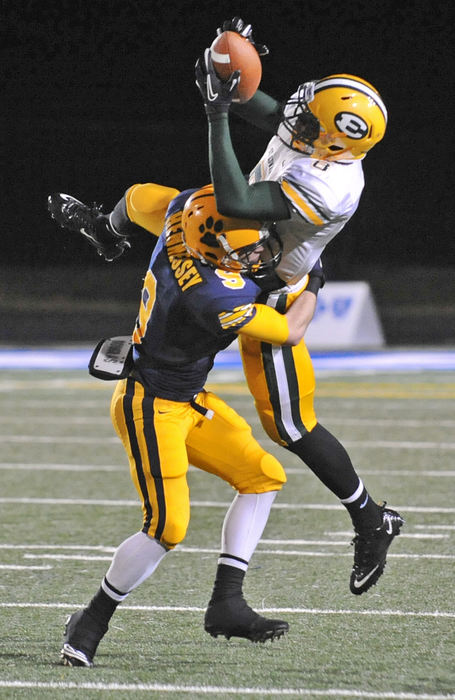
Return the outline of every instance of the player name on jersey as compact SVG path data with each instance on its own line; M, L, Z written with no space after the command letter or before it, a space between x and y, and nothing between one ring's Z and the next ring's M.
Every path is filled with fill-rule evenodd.
M181 212L178 212L169 218L166 234L166 249L171 268L178 283L183 292L195 285L204 282L198 271L193 259L189 255L182 241Z

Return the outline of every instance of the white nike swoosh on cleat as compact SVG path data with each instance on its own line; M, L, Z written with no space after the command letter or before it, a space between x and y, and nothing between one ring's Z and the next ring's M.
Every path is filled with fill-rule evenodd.
M387 524L386 533L390 535L394 534L393 533L393 529L392 520L389 518L387 518Z
M379 567L379 563L365 576L360 580L358 580L354 579L353 584L354 588L361 588L371 577L376 571Z
M98 245L98 243L90 233L83 227L81 228L80 229L80 233L87 237L93 244Z
M93 665L92 661L87 657L85 653L81 651L76 649L69 644L65 642L61 651L61 656L64 661L66 659L67 665L71 665L71 659L77 660L81 663L86 667L92 667Z

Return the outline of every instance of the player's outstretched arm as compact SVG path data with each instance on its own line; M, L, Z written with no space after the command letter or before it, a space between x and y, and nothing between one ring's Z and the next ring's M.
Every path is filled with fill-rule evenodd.
M269 48L264 44L257 42L253 36L253 29L251 24L247 24L243 19L238 16L236 16L229 20L225 20L222 24L216 31L218 36L219 35L226 31L236 32L242 36L253 45L260 56L264 56L269 54Z
M203 56L196 62L196 82L204 102L209 128L209 162L212 182L214 186L218 211L224 215L234 217L276 221L290 218L289 207L278 182L269 181L260 182L250 186L246 181L232 145L229 127L228 114L239 77L239 72L234 72L228 81L221 81L214 70L210 49L206 49Z
M258 89L251 99L244 103L232 103L231 111L237 116L272 135L276 133L282 117L282 104L269 95Z
M272 134L275 133L281 119L282 111L282 106L276 99L259 90L257 90L253 97L245 103L233 103L231 108L233 113L257 127L262 129ZM269 50L266 45L255 40L252 25L245 22L242 18L236 16L229 20L225 20L217 30L217 36L226 31L236 32L242 36L253 45L260 56L263 57L269 54Z

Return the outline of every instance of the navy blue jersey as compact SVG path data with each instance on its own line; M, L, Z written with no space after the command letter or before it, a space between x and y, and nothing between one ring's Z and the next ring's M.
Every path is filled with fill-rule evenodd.
M225 348L236 338L236 332L255 315L254 303L261 290L252 280L239 274L213 268L189 256L182 242L182 210L186 200L195 190L188 190L181 193L171 202L166 217L165 227L154 250L143 285L140 309L133 337L133 356L136 371L149 394L177 401L188 401L203 388L217 352Z

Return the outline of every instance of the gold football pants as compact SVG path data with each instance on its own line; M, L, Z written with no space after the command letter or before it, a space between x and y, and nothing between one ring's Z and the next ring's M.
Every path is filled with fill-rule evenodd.
M200 392L193 402L178 402L145 395L143 385L131 378L118 381L111 403L111 418L117 433L123 443L129 459L131 477L141 500L144 519L143 531L170 549L184 539L190 518L190 505L187 473L189 464L220 477L241 493L259 493L280 490L286 479L284 471L277 459L263 449L254 438L249 424L221 399L211 392Z
M303 339L297 346L277 346L261 342L240 334L239 343L245 375L251 393L255 400L255 405L263 426L270 438L279 444L286 446L298 440L315 427L317 420L314 409L315 376L311 359ZM293 294L270 294L267 300L263 302L274 307L279 312L283 313L297 296L304 291L304 288Z

